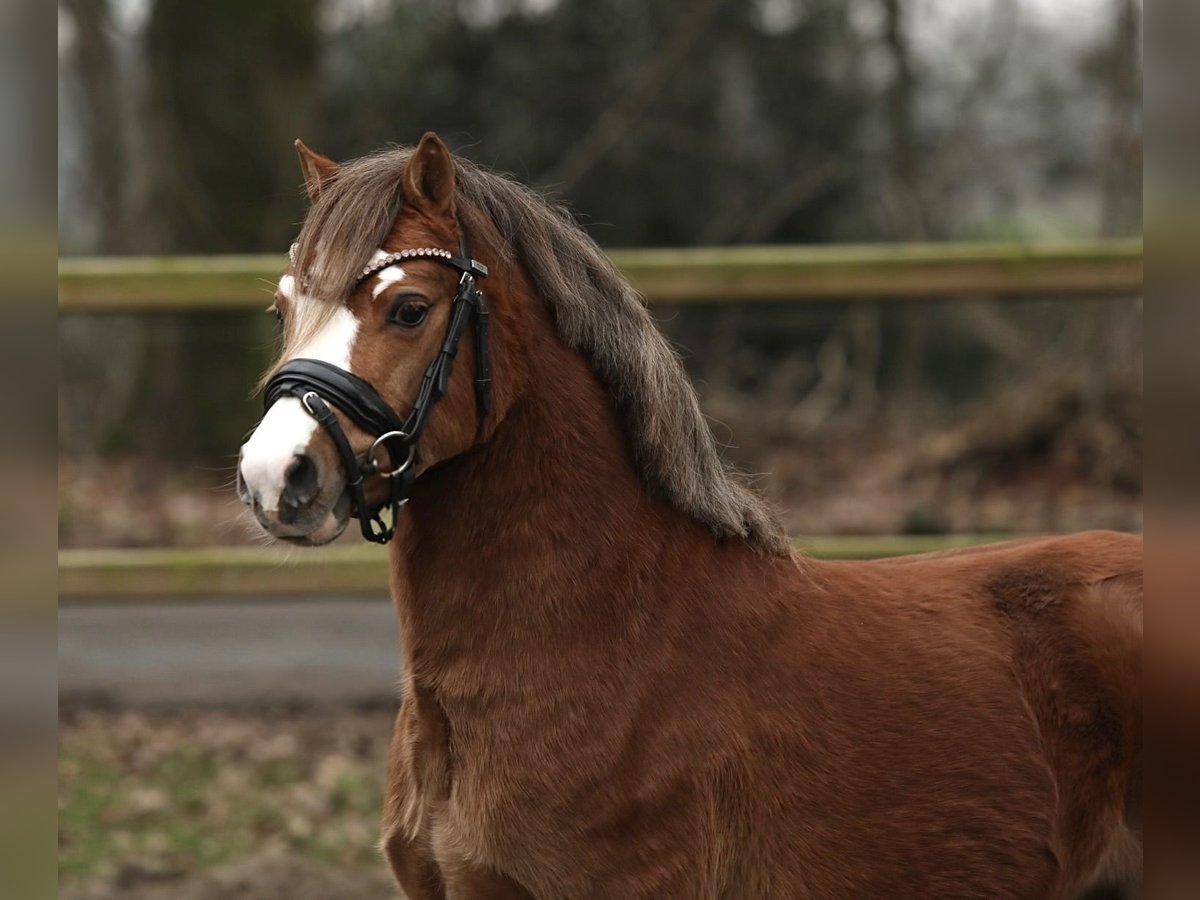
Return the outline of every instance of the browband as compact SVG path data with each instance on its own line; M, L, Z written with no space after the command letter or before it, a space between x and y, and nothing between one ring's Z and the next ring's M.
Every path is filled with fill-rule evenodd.
M359 284L386 268L409 259L431 259L440 261L464 273L469 272L475 279L488 276L488 268L476 260L470 258L464 245L461 257L456 257L449 251L437 248L412 248L390 253L364 267L357 281Z

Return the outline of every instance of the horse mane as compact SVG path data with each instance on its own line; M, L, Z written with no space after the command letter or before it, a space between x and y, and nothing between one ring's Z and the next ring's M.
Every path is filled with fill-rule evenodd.
M456 209L468 232L497 231L504 243L499 251L522 268L550 312L563 342L582 354L611 395L643 484L722 538L741 537L759 551L786 556L791 548L781 525L765 501L745 485L721 457L693 387L676 352L655 325L643 300L563 206L550 202L530 188L456 157ZM412 148L394 147L341 165L309 211L298 242L296 258L307 294L332 300L348 297L365 263L384 242L401 208L401 178Z

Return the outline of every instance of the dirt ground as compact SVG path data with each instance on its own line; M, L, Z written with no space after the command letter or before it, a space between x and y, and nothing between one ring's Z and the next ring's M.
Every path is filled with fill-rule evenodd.
M315 862L295 853L268 852L250 856L220 868L167 879L129 883L107 882L61 893L63 900L206 900L331 900L376 900L400 896L391 877L383 872L339 868Z
M193 710L165 712L65 709L60 720L59 795L59 859L61 896L68 900L253 898L257 900L351 900L398 896L385 864L375 851L386 758L394 713L393 709Z

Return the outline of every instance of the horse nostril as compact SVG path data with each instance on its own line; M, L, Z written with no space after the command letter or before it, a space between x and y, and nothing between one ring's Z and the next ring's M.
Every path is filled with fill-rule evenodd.
M298 454L293 457L284 473L284 486L281 496L281 504L296 510L308 505L318 494L318 478L316 465L308 455Z

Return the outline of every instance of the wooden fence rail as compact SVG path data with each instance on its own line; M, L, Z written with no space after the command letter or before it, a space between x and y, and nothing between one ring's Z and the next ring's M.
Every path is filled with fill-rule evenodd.
M179 601L250 597L258 599L310 597L321 598L387 594L389 555L378 547L354 544L313 550L293 551L253 547L61 550L58 557L59 597L63 603ZM812 556L825 559L871 559L962 547L1005 539L1001 534L903 535L797 538L794 546Z
M756 300L901 299L986 296L1040 296L1085 297L1140 294L1143 282L1142 241L1137 239L1037 245L968 243L789 246L613 250L610 255L615 264L650 302L696 302ZM63 258L59 264L59 310L64 313L160 312L207 310L260 310L269 305L273 286L287 263L277 255Z

